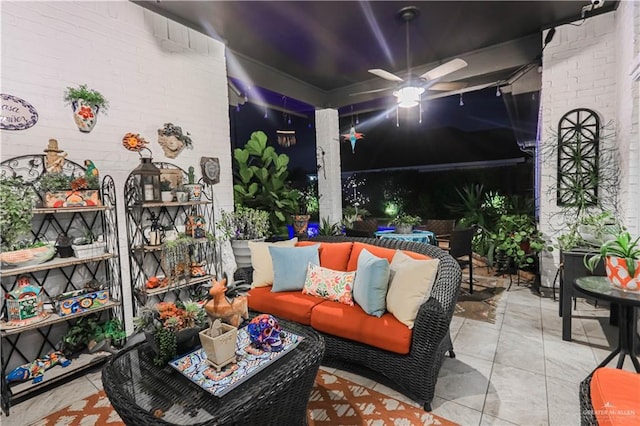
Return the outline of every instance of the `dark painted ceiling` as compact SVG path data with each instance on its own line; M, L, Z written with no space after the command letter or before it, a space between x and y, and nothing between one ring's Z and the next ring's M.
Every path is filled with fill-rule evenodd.
M403 6L414 5L420 9L420 15L410 23L410 58L414 74L420 74L452 58L461 57L470 65L445 77L442 81L467 81L471 86L496 83L502 85L527 63L534 63L542 48L541 30L580 19L583 8L591 6L592 1L383 1L367 2L345 1L338 2L318 1L157 1L135 2L168 17L226 42L232 57L228 60L229 74L251 85L265 88L319 107L342 107L390 96L390 91L356 97L349 93L394 86L391 82L375 77L366 71L371 68L381 68L402 76L406 73L407 61L404 23L395 15ZM616 9L618 1L600 1L603 6L584 13L586 18Z

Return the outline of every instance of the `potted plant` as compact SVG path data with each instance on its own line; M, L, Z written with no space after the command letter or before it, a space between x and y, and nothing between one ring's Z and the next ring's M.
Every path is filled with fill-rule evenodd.
M297 214L292 215L292 224L294 229L294 233L299 236L306 236L310 217L308 210L308 201L309 195L304 191L298 191L298 206L299 206Z
M175 190L176 200L181 203L184 203L189 201L189 190L183 186L181 185L182 186L178 186Z
M244 147L235 149L233 153L234 161L234 200L236 204L265 211L269 213L270 231L272 235L288 235L287 224L291 224L291 216L298 211L298 203L299 191L291 188L288 181L288 171L289 157L284 154L277 154L273 147L267 145L267 136L263 131L252 132L251 138Z
M640 237L633 239L629 232L623 231L617 235L615 239L607 241L600 247L599 253L595 254L589 254L584 257L584 264L592 273L600 260L604 259L607 276L615 286L624 290L636 291L640 290L638 281L640 277Z
M153 362L159 366L165 365L168 361L189 350L197 344L198 333L207 325L207 315L197 302L189 301L184 302L178 301L174 302L160 302L151 307L142 307L134 321L137 330L143 330L149 344L156 354Z
M100 111L106 113L108 106L108 102L104 96L98 91L88 88L85 83L77 87L67 87L66 91L64 95L64 100L67 105L71 104L73 111L76 124L81 132L90 133L97 121L97 116Z
M186 189L189 193L189 201L199 201L201 197L202 188L201 184L196 183L195 178L195 170L193 166L190 166L187 173L188 183L183 185L184 189Z
M117 319L111 319L101 322L96 314L92 314L78 319L67 331L57 346L59 350L63 351L66 356L70 356L82 350L86 347L90 347L94 348L98 345L105 351L105 346L100 344L104 341L109 347L112 344L116 346L122 346L126 337L122 322Z
M66 233L60 233L57 238L55 244L57 251L58 256L61 258L65 258L72 257L74 254L72 246L72 241L70 237L68 237Z
M545 249L551 250L552 248L547 246L545 240L541 234L536 228L535 224L532 218L525 214L503 214L498 220L495 231L490 234L491 243L491 249L489 251L489 261L493 262L494 259L498 259L503 269L509 269L512 267L519 269L535 264L534 255Z
M99 178L96 176L88 176L72 177L60 172L46 173L41 176L35 185L41 193L43 193L44 206L53 208L98 206L102 204L99 195Z
M173 189L170 182L166 180L162 180L160 183L161 197L162 201L165 202L169 202L173 201L173 196L172 189Z
M402 234L408 234L412 233L413 226L417 225L421 223L421 218L418 216L413 216L402 212L389 222L389 225L395 226L395 233Z
M251 255L248 245L248 241L261 241L270 235L269 213L264 211L237 205L234 212L222 212L221 219L217 222L216 227L220 232L224 239L230 239L236 262L238 268L251 266Z
M158 142L163 149L165 156L169 158L176 158L185 147L191 149L192 149L192 140L188 132L184 133L181 127L177 126L172 123L165 123L162 129L158 129Z

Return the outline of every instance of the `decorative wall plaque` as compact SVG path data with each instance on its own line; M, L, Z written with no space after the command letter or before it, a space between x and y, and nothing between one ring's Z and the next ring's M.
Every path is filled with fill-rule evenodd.
M206 157L201 157L200 163L201 167L202 176L205 183L209 185L213 185L219 183L220 179L220 167L218 158Z
M597 204L598 195L600 123L598 115L590 109L581 108L568 111L560 120L558 126L558 166L557 205L564 206L584 207Z
M18 97L6 94L0 94L1 102L0 129L9 130L25 130L35 125L38 119L38 114L35 108L28 102Z

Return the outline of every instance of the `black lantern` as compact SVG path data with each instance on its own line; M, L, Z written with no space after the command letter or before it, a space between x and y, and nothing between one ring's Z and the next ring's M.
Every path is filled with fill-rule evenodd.
M141 194L140 200L144 203L155 202L161 202L160 187L160 171L152 162L152 157L143 157L141 151L139 151L141 164L132 171L131 176L135 179L139 193ZM149 149L145 148L151 154L151 152Z

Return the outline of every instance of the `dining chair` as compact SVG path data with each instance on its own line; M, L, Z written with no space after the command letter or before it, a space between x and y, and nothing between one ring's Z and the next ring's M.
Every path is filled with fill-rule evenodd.
M471 228L456 229L452 231L449 239L438 239L438 243L440 248L449 252L450 255L455 258L462 269L468 266L469 268L469 293L473 295L473 258L472 241L476 231L476 227L469 227Z

